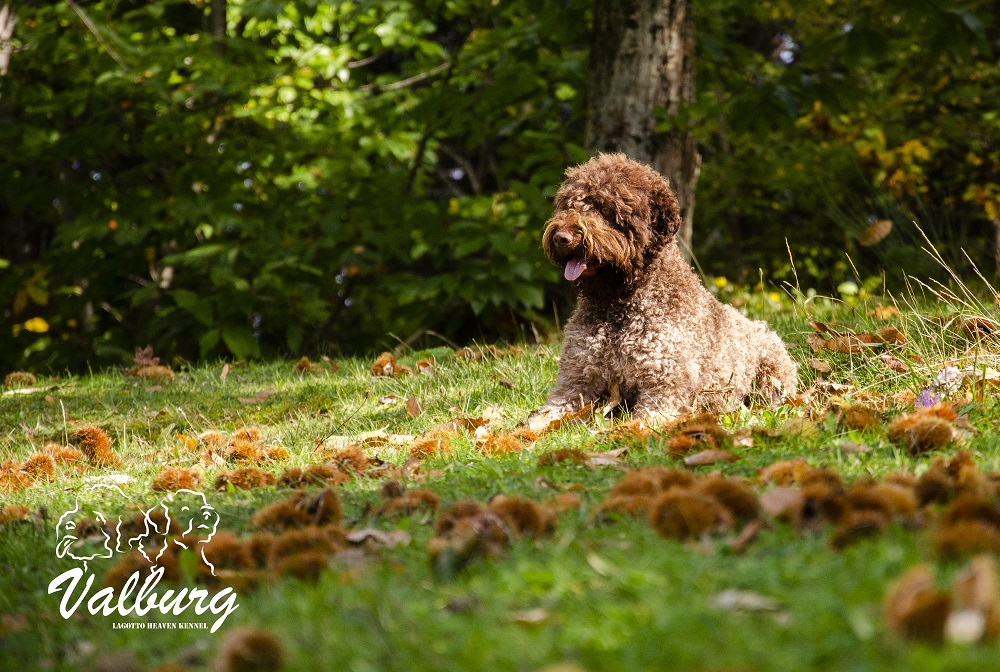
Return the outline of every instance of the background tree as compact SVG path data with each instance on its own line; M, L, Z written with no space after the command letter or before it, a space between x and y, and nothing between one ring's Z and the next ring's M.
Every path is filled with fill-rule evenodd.
M659 142L693 135L693 144L667 154L691 169L698 161L679 158L693 147L703 158L694 254L706 272L757 283L760 269L773 281L791 280L790 247L802 288L830 292L846 281L901 283L902 274L943 275L933 264L921 264L915 219L959 268L962 248L989 266L1000 202L999 10L988 0L961 0L948 6L899 0L830 4L822 0L664 2L674 13L663 18L648 5L570 0L365 0L325 3L260 0L211 0L19 1L10 41L0 43L10 62L0 81L0 370L96 367L126 361L136 345L152 344L166 358L243 357L440 343L437 333L453 341L522 337L565 317L570 292L541 254L539 238L564 168L586 159L588 100L626 85L590 83L644 54L664 67L663 44L682 49L694 10L696 60L669 61L682 70L693 66L697 88L680 88L631 119L654 127L627 132ZM627 37L638 14L621 13L626 6L665 28ZM866 229L885 220L893 222L886 238L874 244ZM591 123L617 120L594 104Z
M639 161L649 164L669 179L678 197L685 220L676 237L683 252L690 256L696 185L700 169L700 159L693 134L688 127L688 107L695 101L695 28L691 0L595 0L588 83L586 145L592 151L620 151Z

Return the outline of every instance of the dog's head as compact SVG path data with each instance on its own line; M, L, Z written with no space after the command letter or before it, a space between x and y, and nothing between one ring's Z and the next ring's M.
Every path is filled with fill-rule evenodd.
M548 258L563 267L566 279L574 282L585 283L591 278L613 274L627 278L637 276L672 238L681 224L678 203L666 179L648 166L635 162L623 154L600 154L583 164L567 169L566 178L555 196L555 213L547 224L543 237L543 248Z

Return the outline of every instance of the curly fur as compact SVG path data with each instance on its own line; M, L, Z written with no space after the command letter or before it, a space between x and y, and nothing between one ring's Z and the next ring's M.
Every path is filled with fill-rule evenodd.
M578 290L578 304L566 327L557 381L539 415L558 416L599 400L619 396L634 416L661 418L700 410L729 411L755 396L771 404L797 389L796 366L779 337L762 321L751 321L729 305L722 304L707 291L680 254L672 239L681 222L677 201L666 180L655 171L620 154L600 154L584 164L570 168L555 198L555 211L543 234L543 248L548 258L566 269L565 274Z

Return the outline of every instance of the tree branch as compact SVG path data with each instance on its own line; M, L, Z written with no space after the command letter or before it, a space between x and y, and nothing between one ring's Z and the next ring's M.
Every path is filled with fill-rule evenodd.
M110 47L100 34L96 26L91 20L89 16L72 0L65 0L67 4L71 7L102 47L125 72L131 75L132 71L121 57L113 50Z

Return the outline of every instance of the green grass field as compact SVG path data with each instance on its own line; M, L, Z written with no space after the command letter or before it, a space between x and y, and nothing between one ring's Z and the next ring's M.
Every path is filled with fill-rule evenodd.
M549 503L558 493L578 494L581 506L560 512L553 533L517 536L498 557L483 557L467 544L433 564L428 551L439 513L374 516L389 467L407 464L412 438L455 418L487 418L492 435L513 431L543 400L556 375L558 344L531 345L476 361L456 358L450 348L396 354L403 365L432 358L434 374L374 378L370 359L341 359L336 373L296 374L293 361L255 362L230 368L223 380L223 363L177 369L175 380L142 380L113 371L84 376L42 377L27 389L10 387L0 399L0 459L21 462L50 443L80 445L75 430L89 423L107 431L120 466L59 466L54 477L2 495L3 506L25 505L33 515L0 527L0 669L172 669L209 670L228 631L247 625L271 631L283 644L287 670L867 670L1000 670L1000 644L987 642L934 644L906 640L890 630L883 615L883 598L892 583L916 563L930 562L941 588L969 561L936 553L933 536L946 508L931 503L907 525L896 522L837 551L831 543L835 525L792 525L764 513L767 524L745 549L731 547L743 525L681 541L661 537L646 519L597 515L597 509L626 470L654 466L743 477L758 496L777 487L759 478L761 468L793 457L837 472L846 484L895 472L925 474L934 459L969 450L983 475L1000 471L1000 411L992 381L966 380L951 391L956 441L916 457L888 437L886 428L897 416L914 411L913 395L945 394L931 385L946 364L989 377L998 357L990 327L968 319L990 317L985 307L953 299L952 306L926 301L920 311L900 304L901 315L870 315L876 301L834 306L816 300L758 310L783 335L800 366L803 393L793 404L723 416L720 424L741 438L727 447L739 460L691 468L668 450L672 430L622 442L604 431L616 423L603 417L549 431L522 451L487 456L468 430L451 437L451 453L425 457L408 487L429 489L439 496L442 510L463 498L485 503L500 493ZM257 427L268 444L284 446L290 457L256 465L277 476L290 468L321 462L316 445L357 442L386 466L338 485L345 529L405 530L401 545L360 544L325 555L319 578L302 580L261 569L254 584L236 588L239 606L216 633L194 629L121 629L116 622L213 622L212 614L133 618L90 614L83 605L67 620L59 612L59 595L46 594L50 580L79 563L56 557L56 522L95 477L126 476L122 489L134 502L153 506L165 493L151 491L150 482L165 466L202 468L207 501L218 511L222 527L245 539L255 532L251 517L259 508L290 496L290 487L215 490L215 476L230 466L206 457L203 432L229 433ZM893 342L815 351L816 339L875 332L889 325L903 334ZM538 466L539 454L564 447L604 454L628 444L628 452L591 463ZM846 428L837 409L854 402L876 409L879 422L862 430ZM115 558L90 562L98 587ZM407 399L419 399L420 415L407 417ZM725 602L733 590L744 591L745 603ZM887 353L906 366L890 369Z

